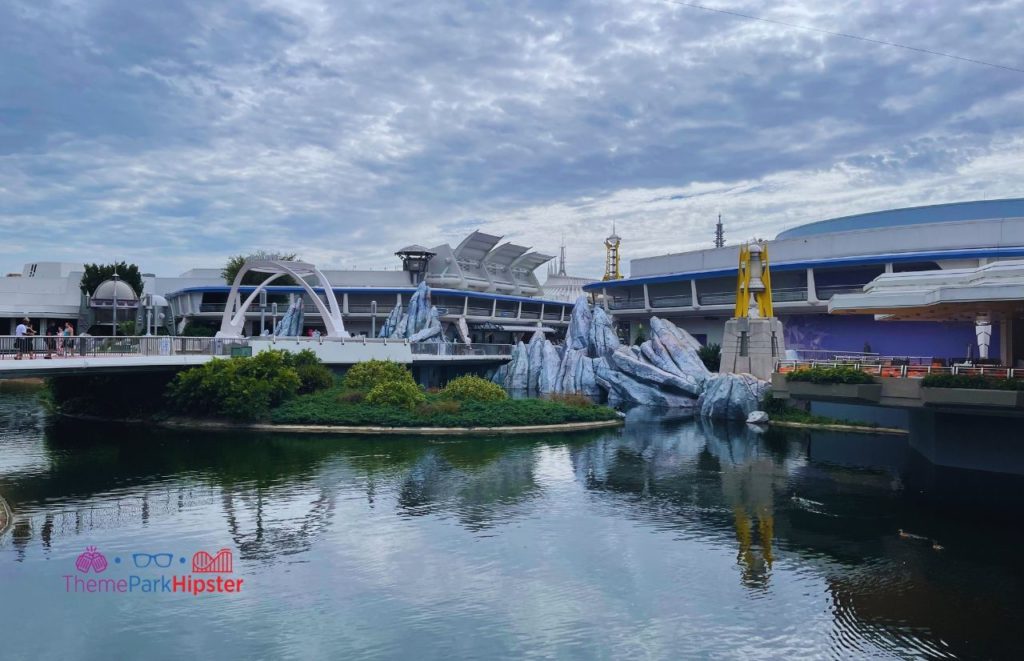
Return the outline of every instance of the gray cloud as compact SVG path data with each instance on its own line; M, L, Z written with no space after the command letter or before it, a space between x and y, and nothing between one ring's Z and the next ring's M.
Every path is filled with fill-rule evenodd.
M8 240L0 252L6 270L32 259L136 259L145 269L168 273L199 265L219 265L227 254L260 247L292 250L330 266L384 266L401 243L457 240L459 233L479 226L553 252L564 231L574 269L594 275L600 268L600 239L615 221L630 257L707 245L716 213L723 212L731 237L769 236L794 223L900 205L1022 194L1015 176L1024 160L1021 134L1024 75L694 10L659 1L432 3L294 1L125 3L14 1L0 6L0 224ZM1012 64L1020 65L1021 2L798 2L785 5L737 0L730 9Z

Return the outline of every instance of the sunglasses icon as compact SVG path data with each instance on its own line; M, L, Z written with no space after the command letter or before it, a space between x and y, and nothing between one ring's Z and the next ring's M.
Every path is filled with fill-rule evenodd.
M151 563L157 567L162 568L168 568L171 564L173 560L173 554L169 553L150 554L142 553L135 553L133 556L133 562L137 568L147 568Z

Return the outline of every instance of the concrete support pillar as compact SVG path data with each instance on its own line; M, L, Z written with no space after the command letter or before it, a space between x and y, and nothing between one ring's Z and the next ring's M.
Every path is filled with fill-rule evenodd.
M807 302L810 304L815 304L819 303L816 293L816 288L814 270L813 268L807 268L806 272L807 288Z
M648 285L644 283L643 288L644 307L647 312L651 311L652 309L649 296Z
M701 307L699 302L697 288L696 280L690 280L691 294L691 305L694 309L698 309Z
M1015 367L1014 361L1013 342L1013 319L1006 319L999 322L1000 332L1000 362L1004 365L1011 367Z

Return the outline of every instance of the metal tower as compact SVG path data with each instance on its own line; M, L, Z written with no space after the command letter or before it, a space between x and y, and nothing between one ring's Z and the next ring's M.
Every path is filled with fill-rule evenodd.
M715 232L714 248L721 248L725 246L723 226L721 219L721 214L719 214Z
M621 242L621 238L616 234L614 223L613 225L613 231L611 235L605 239L606 255L606 268L603 281L622 279L619 250Z

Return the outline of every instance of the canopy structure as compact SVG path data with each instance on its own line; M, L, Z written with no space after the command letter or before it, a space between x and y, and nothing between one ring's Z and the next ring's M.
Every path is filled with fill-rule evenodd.
M236 275L229 294L218 337L242 337L246 312L262 290L282 276L290 276L305 290L321 315L328 337L349 337L349 333L345 330L341 315L341 311L330 283L325 276L316 266L303 262L283 260L246 260ZM243 302L240 295L240 286L245 275L250 272L267 273L271 275L253 291ZM315 277L325 296L326 305L306 279L311 276Z
M1024 261L1015 260L989 263L978 268L883 274L864 287L863 293L835 295L829 302L829 313L841 315L858 314L873 314L880 319L891 320L949 321L1010 320L1024 316Z

